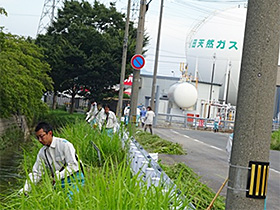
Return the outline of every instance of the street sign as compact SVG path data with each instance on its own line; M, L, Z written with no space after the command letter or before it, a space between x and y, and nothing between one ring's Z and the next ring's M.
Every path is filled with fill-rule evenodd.
M145 60L143 56L139 54L137 54L133 56L131 60L131 64L134 69L139 70L145 65Z

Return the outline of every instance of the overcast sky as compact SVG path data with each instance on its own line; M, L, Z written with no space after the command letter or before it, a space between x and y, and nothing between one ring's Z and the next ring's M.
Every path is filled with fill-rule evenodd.
M243 5L247 0L172 0L164 0L163 19L162 24L159 57L158 74L163 75L178 76L182 73L179 70L180 66L180 62L186 62L185 53L185 42L187 35L194 26L200 22L206 17L215 11L222 10L235 6L239 4ZM19 35L26 36L36 37L38 27L42 11L45 3L51 4L52 0L0 0L0 7L3 7L8 13L8 17L0 16L0 25L5 27L4 31ZM153 73L155 56L157 35L159 19L160 4L161 0L152 0L149 5L149 8L146 14L145 26L145 30L148 36L150 36L150 42L147 48L148 50L145 56L146 60L144 71ZM139 10L139 4L140 0L131 0L132 4L131 13L131 19L134 20L137 25ZM126 13L127 0L113 0L121 13ZM113 1L105 0L98 1L107 5ZM93 0L89 0L89 2L93 2Z

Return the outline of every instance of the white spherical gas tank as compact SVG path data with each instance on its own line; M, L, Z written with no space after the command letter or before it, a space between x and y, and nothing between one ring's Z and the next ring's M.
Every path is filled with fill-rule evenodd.
M187 82L179 82L171 86L168 92L168 97L171 102L173 102L179 107L183 109L184 109L188 108L192 106L196 103L198 95L195 86Z

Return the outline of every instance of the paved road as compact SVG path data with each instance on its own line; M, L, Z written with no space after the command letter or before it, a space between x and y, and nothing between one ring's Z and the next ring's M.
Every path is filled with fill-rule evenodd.
M229 134L221 133L215 133L207 131L200 131L180 129L155 128L154 133L169 141L179 143L183 145L183 149L187 152L187 155L159 155L163 163L168 163L183 162L190 167L200 176L202 181L211 187L216 193L228 175L229 166L227 161L228 157L225 148ZM270 151L270 172L268 181L267 210L280 210L280 151ZM222 196L226 196L226 186L221 193Z

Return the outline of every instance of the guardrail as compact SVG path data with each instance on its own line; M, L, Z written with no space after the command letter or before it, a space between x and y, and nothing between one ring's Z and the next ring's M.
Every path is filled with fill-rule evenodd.
M181 121L176 121L177 124L182 124L184 128L189 127L191 127L195 129L212 129L214 126L214 119L212 118L208 118L196 117L184 115L170 114L158 113L159 116L164 116L166 117L164 121L169 123L171 125L173 121L172 122L172 118L183 118L183 122ZM221 120L220 122L219 129L222 131L233 131L234 129L234 121L225 120ZM273 120L272 127L272 131L276 131L280 129L280 122L274 121ZM158 117L158 120L162 120L164 119L159 119Z
M134 137L129 137L128 133L124 131L123 133L120 133L120 138L122 142L123 149L127 144L129 148L129 156L131 163L131 169L133 174L138 176L143 179L144 182L147 182L147 186L150 187L153 185L157 187L160 185L165 187L165 192L171 191L170 195L171 195L178 199L182 201L186 199L185 197L173 182L166 174L157 163L158 155L157 153L148 153L137 141ZM186 209L191 210L197 209L191 202Z

